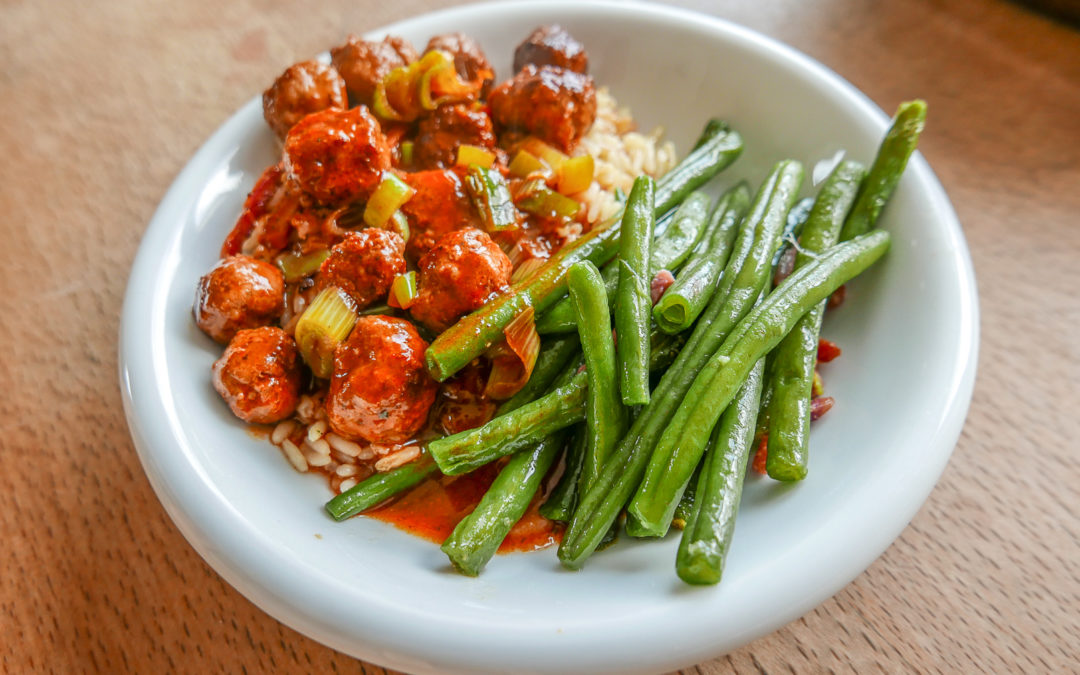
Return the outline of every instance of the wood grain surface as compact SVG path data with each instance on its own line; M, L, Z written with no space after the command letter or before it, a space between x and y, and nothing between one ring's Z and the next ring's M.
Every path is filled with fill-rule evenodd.
M261 612L220 579L179 535L145 480L126 429L117 381L117 331L126 278L143 230L168 186L199 145L233 112L289 64L364 30L445 4L434 0L333 0L311 5L264 0L116 2L1 0L0 5L0 347L0 672L384 672L312 642ZM968 422L944 477L899 541L853 583L808 615L721 659L698 665L697 672L1067 672L1080 664L1080 254L1080 32L1002 0L823 0L725 1L683 0L681 4L736 21L790 43L839 72L888 111L906 97L927 98L932 115L921 147L954 201L972 251L981 295L982 337L979 374Z

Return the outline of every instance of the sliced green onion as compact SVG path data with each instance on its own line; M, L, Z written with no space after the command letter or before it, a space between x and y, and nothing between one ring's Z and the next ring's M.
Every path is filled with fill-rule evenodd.
M508 168L511 175L521 178L527 178L537 174L542 175L545 179L554 176L551 167L527 150L521 149L514 156Z
M542 179L531 179L521 184L518 188L515 195L515 203L517 207L532 214L555 219L563 218L570 219L577 215L580 205L577 201L548 188Z
M277 259L277 264L282 271L285 281L291 283L299 281L316 273L324 260L330 255L329 249L321 249L306 254L292 253L285 254Z
M383 228L392 217L395 212L415 194L416 190L392 173L385 172L381 181L368 201L364 213L364 221L368 226L376 228Z
M567 159L562 165L558 172L557 188L559 192L565 195L577 194L587 189L592 183L594 172L594 161L592 155L582 155Z
M488 233L516 229L518 225L517 213L508 187L500 172L477 166L470 166L466 181L477 209Z
M407 140L400 143L400 154L401 164L407 166L411 165L413 163L414 149L414 141Z
M396 276L392 283L388 300L391 307L395 307L403 309L407 309L413 305L416 301L418 296L417 281L417 276L415 271L408 271L410 272Z
M338 287L330 286L321 291L303 313L297 323L295 330L295 338L302 357L317 377L327 379L332 374L334 349L347 338L357 320L357 314L348 298Z
M461 144L457 150L456 165L468 167L474 165L487 169L492 166L496 158L494 153L484 148L475 145L465 144Z

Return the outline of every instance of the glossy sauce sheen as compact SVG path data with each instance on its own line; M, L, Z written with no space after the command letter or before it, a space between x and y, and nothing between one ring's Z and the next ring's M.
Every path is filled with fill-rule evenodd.
M471 513L497 475L499 467L488 465L471 473L459 476L441 476L425 481L401 497L368 511L364 515L389 523L409 533L440 544L449 535L460 520ZM562 525L541 516L537 511L544 497L540 496L533 500L523 516L513 527L499 548L499 552L532 551L556 544L561 540Z

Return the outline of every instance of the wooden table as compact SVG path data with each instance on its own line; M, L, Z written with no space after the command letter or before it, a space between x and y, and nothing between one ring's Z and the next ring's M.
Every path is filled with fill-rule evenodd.
M313 8L287 3L210 1L81 3L8 0L0 5L0 231L5 250L0 255L0 442L4 467L0 474L0 671L383 672L312 642L261 612L221 580L188 545L166 516L142 473L124 422L116 374L117 324L128 271L144 228L163 193L193 152L224 119L292 62L318 52L344 37L442 5L438 0L326 1ZM1064 672L1080 664L1080 272L1080 33L1003 0L875 2L871 0L776 0L772 2L682 0L685 5L720 15L786 41L833 68L886 109L916 94L930 101L931 118L921 147L957 206L974 258L982 301L981 365L968 423L941 482L901 538L857 580L807 616L723 658L697 667L702 672L929 671Z

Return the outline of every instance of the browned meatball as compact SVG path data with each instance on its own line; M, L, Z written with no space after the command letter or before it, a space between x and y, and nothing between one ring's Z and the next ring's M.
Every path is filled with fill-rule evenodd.
M371 42L350 35L346 43L342 46L331 49L331 57L333 65L344 79L348 91L355 103L367 105L371 104L376 85L393 69L412 63L419 57L410 43L402 38L387 36L380 42Z
M368 197L381 180L383 171L390 167L392 153L377 121L363 105L347 110L328 109L308 115L291 128L285 140L284 165L286 176L308 194L324 204L332 205Z
M485 111L465 104L442 105L419 123L414 148L414 161L417 167L423 169L442 168L455 165L457 157L457 148L463 143L491 149L495 149L497 141L491 119Z
M482 306L494 296L508 289L512 268L510 260L486 233L472 227L444 235L430 251L419 261L418 296L410 311L413 317L436 332L441 332L457 321L460 317Z
M294 339L281 328L269 326L239 331L231 340L223 355L214 363L212 373L213 386L237 417L249 423L272 424L291 416L297 407L303 375Z
M494 80L494 70L478 43L472 37L458 32L431 37L423 53L439 50L449 53L454 59L456 70L462 78L471 81L483 78L483 85L480 92L481 96L486 96Z
M542 66L526 65L517 75L495 88L488 100L496 123L506 128L524 130L568 152L589 129L595 119L597 106L594 82L590 76L554 66Z
M330 249L330 254L322 264L316 282L317 292L328 286L337 286L352 299L358 309L364 308L379 298L386 295L395 277L407 271L404 257L405 243L401 236L394 232L375 228L367 228L359 231L348 232L343 240Z
M433 247L438 239L448 232L479 224L479 218L459 171L452 169L440 169L405 174L404 180L417 191L412 198L402 206L402 211L408 219L411 233L407 246L409 260L416 261Z
M588 58L583 45L572 37L567 31L557 24L537 27L515 50L513 67L515 72L519 71L526 65L531 64L537 67L547 65L557 66L583 74L588 73Z
M281 271L274 265L242 255L237 255L221 259L199 282L196 291L193 313L197 324L209 337L222 344L229 342L239 330L254 328L272 323L281 316L284 310L284 280Z
M343 109L347 107L344 81L335 69L318 61L312 60L295 64L284 71L264 93L262 98L264 118L279 138L284 139L289 129L307 114L330 108Z
M424 353L428 345L419 335L413 325L402 319L376 315L360 317L348 339L335 350L334 367L326 402L329 424L336 433L350 439L361 439L378 443L403 441L414 435L424 426L438 387L425 369Z

